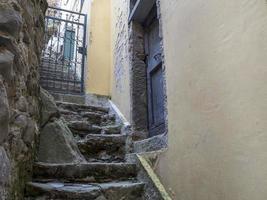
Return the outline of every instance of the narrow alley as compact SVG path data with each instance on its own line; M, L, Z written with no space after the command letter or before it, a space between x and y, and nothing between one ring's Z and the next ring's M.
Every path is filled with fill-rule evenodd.
M170 0L0 0L0 200L221 200L267 200L267 194L267 66L267 0L200 0L194 1Z

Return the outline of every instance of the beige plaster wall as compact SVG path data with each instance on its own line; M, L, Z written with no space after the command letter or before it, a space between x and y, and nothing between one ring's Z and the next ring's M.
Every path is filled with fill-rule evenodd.
M111 0L111 9L112 15L111 22L112 26L111 39L112 46L111 59L112 66L111 75L111 94L112 100L118 107L125 117L130 121L130 84L129 69L130 65L129 54L129 45L128 43L129 39L128 28L128 24L129 0Z
M169 150L161 157L157 171L165 185L177 200L267 200L267 194L267 4L265 0L197 0L193 1L175 0L161 0L161 7L163 22L163 31L166 62L169 123Z
M110 89L111 59L110 55L111 55L111 4L111 0L93 0L91 6L90 22L89 31L90 31L88 51L87 62L88 63L86 72L87 76L86 81L86 93L91 93L103 95L110 95Z

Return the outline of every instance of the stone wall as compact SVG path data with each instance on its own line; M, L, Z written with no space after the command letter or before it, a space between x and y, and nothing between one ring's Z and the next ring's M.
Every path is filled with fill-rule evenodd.
M47 5L46 0L0 0L0 196L3 200L8 199L21 200L23 193L25 181L31 176L32 161L34 160L34 155L36 143L36 139L38 135L39 107L39 85L38 76L39 55L41 51L44 26L44 15Z
M131 117L130 106L130 79L129 72L130 68L129 45L128 21L129 11L129 0L112 0L111 7L112 5L112 46L113 50L112 57L113 61L112 66L113 64L112 79L112 90L111 97L112 95L112 100L118 107L124 115L125 115L126 119L130 121Z
M133 133L134 139L142 139L147 138L148 134L148 130L147 129L148 125L147 106L147 75L146 71L147 69L145 59L146 59L145 50L145 36L143 27L140 23L132 21L129 28L129 42L130 46L129 50L130 58L131 70L129 71L130 75L130 85L131 107L131 121L132 127L134 132Z
M130 11L130 1L126 0L112 1L113 21L112 28L113 34L113 56L113 78L112 82L113 86L112 91L112 99L131 124L134 132L134 139L147 138L147 110L146 81L146 70L144 46L144 34L142 26L138 23L132 22L129 25L128 18Z
M129 17L134 1L128 1L120 0L113 2L113 33L113 55L114 63L113 61L114 68L113 73L113 84L112 99L126 117L131 123L133 131L133 139L136 140L144 139L148 137L148 132L147 87L147 73L145 45L145 29L142 23L135 21L129 22ZM167 120L167 102L165 70L164 53L162 53L163 68L164 100L164 104L165 110L164 110L166 129L165 133L168 133L167 129L168 125ZM157 0L158 17L160 24L160 36L162 39L162 23L160 9L160 0ZM164 52L163 45L163 41L161 46L162 52ZM164 137L164 142L167 140Z

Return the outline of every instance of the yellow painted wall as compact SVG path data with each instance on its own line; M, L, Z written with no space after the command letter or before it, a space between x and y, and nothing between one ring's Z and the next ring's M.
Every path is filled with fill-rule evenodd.
M157 171L165 185L174 196L174 200L267 200L267 194L267 45L267 5L266 0L199 0L193 1L161 0L163 23L163 30L167 77L169 137L169 149L160 159Z
M88 64L86 72L86 93L90 93L102 95L110 95L110 91L111 57L111 36L110 38L111 32L111 0L93 0L91 7L90 20L89 33L90 31L89 41L87 62Z

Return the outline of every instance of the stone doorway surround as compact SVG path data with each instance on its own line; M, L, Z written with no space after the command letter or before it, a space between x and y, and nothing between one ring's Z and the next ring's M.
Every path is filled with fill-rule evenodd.
M136 144L141 143L144 147L144 142L157 141L155 144L161 147L154 147L153 150L163 148L167 146L167 103L166 84L166 80L164 58L164 52L162 34L162 25L160 9L160 0L145 1L143 0L131 0L130 4L129 25L129 42L130 66L130 77L131 111L131 121L133 132L133 140L141 141ZM163 69L164 89L164 110L166 131L163 134L150 139L148 139L148 120L147 97L147 88L146 65L145 40L145 30L144 23L150 10L156 4L157 6L157 15L159 20L160 26L160 36L162 40L161 44L162 52ZM143 147L138 146L139 151Z

